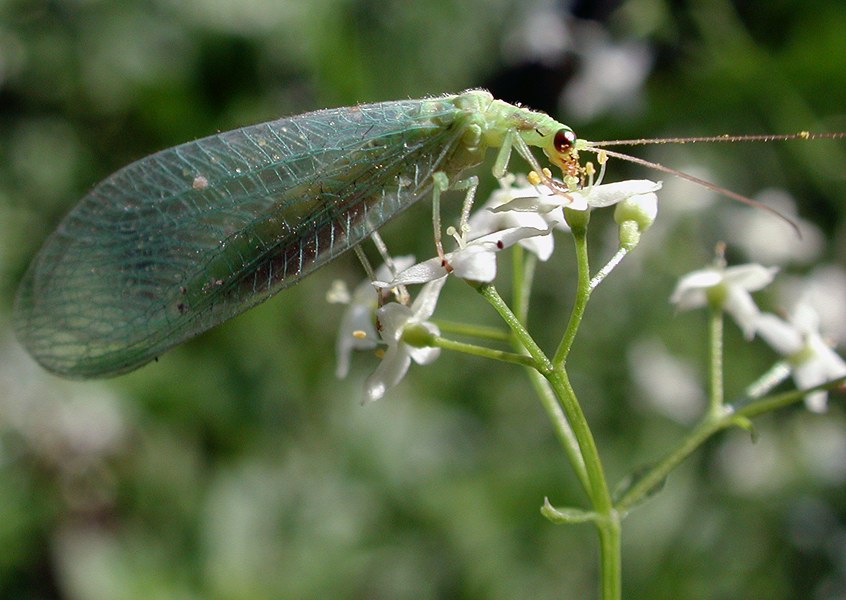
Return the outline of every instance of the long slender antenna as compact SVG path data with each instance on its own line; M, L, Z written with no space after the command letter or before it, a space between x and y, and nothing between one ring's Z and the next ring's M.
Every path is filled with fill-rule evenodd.
M583 150L605 155L664 172L686 180L725 196L753 207L761 209L770 213L789 224L801 239L801 232L796 222L772 207L748 197L737 193L695 176L661 164L618 152L595 147L606 144L606 142L600 142L583 148ZM697 141L709 141L709 138L701 138ZM692 138L678 138L690 140Z
M632 146L637 145L672 144L701 143L736 142L763 142L797 140L846 139L846 132L816 132L802 131L797 133L779 134L750 134L736 135L726 134L715 136L652 138L645 138L588 142L586 149L622 145Z

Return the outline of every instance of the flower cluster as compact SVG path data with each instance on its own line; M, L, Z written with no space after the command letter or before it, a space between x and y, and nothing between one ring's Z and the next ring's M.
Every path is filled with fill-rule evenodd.
M527 178L508 176L501 181L501 188L493 193L489 201L472 215L466 224L446 231L455 238L456 249L417 264L396 259L394 273L382 267L376 274L377 280L360 285L353 294L334 292L334 299L348 304L337 341L337 375L342 378L347 374L353 350L381 349L383 359L365 384L365 399L372 401L380 398L403 378L411 363L428 364L437 358L439 350L429 343L441 333L431 319L441 290L449 274L477 285L493 281L497 273L496 253L518 243L543 261L550 257L554 248L552 233L555 229L567 231L568 217L602 207L617 205L616 220L620 229L620 246L629 249L636 244L640 234L654 221L657 211L657 191L662 184L645 180L636 180L604 185L593 185L564 193L558 188L539 183L532 185ZM390 302L380 306L379 299L399 286L424 284L413 303Z
M662 183L645 180L634 180L564 191L563 184L532 174L528 177L506 176L486 204L455 228L449 227L446 232L455 239L455 249L415 264L413 257L401 257L376 272L374 281L366 281L351 294L344 289L335 291L334 298L347 304L336 346L338 378L347 375L353 350L375 350L382 360L365 385L365 400L377 400L401 381L412 363L429 364L438 357L440 329L431 321L440 293L450 275L478 286L496 279L498 252L517 244L544 262L554 251L553 230L566 231L585 225L590 210L614 205L618 234L618 251L589 283L591 290L638 244L642 233L651 226L657 215L657 195ZM819 318L808 304L799 302L789 319L760 311L750 294L772 283L778 269L751 264L728 267L721 264L688 274L680 280L670 300L681 310L707 306L729 313L749 341L758 336L784 358L773 371L791 375L799 389L811 388L846 375L846 363L820 335ZM813 391L805 396L806 405L813 411L826 410L826 391ZM404 286L423 285L412 303ZM782 379L765 384L768 390Z
M818 314L810 304L800 299L789 318L785 319L771 313L761 313L750 293L760 290L773 281L777 269L754 264L727 267L722 265L689 273L680 280L670 300L683 310L709 305L727 313L735 320L747 339L751 339L757 335L771 346L786 362L787 369L799 389L807 389L846 376L846 363L825 340L820 332L820 320ZM827 406L827 391L819 390L805 394L806 408L815 412L823 412Z

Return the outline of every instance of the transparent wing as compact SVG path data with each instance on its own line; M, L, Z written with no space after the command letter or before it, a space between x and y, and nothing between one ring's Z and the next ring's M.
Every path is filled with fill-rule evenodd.
M31 264L16 297L14 320L19 339L45 368L69 377L112 376L139 367L167 349L255 305L355 245L379 226L428 192L433 171L443 170L452 176L476 162L459 150L463 115L445 98L438 100L392 102L320 111L218 134L156 153L119 170L92 189L60 224Z

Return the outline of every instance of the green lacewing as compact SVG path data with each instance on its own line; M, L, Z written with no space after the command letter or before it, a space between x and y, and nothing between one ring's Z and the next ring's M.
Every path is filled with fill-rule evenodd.
M15 301L13 321L18 338L37 361L49 371L71 378L108 377L134 370L178 344L258 304L355 246L392 218L423 197L440 191L433 182L446 180L454 188L465 171L481 163L488 148L499 148L493 174L503 176L513 148L538 172L542 172L528 146L541 148L552 163L573 175L580 143L570 128L544 114L498 100L482 89L454 95L327 109L224 132L155 153L126 166L96 185L67 215L34 258L23 279Z

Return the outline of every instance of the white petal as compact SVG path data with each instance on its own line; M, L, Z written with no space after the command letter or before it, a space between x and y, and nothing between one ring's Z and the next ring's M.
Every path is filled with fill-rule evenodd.
M812 412L819 413L824 413L827 409L828 393L824 390L819 390L805 395L804 402L807 409Z
M375 348L378 342L377 334L373 322L373 312L371 307L353 303L345 312L339 329L339 333L336 343L336 377L343 379L348 374L351 354L354 350L363 350ZM364 337L353 335L357 330L365 333Z
M819 362L824 374L824 380L826 381L846 376L846 361L836 352L818 335L812 335L808 343L816 360Z
M388 389L398 384L402 379L410 366L411 358L406 350L407 346L401 345L389 347L384 357L375 371L366 381L365 386L366 400L371 401L380 399Z
M531 197L522 197L514 198L510 201L489 210L495 214L505 213L510 211L521 212L547 212L560 205L547 202L542 202L538 196Z
M378 309L377 313L379 322L381 326L380 334L383 340L390 346L396 345L402 333L402 329L413 317L412 310L405 306L396 302L391 302Z
M763 339L779 354L783 356L789 356L801 350L804 344L803 337L796 327L773 314L769 313L764 313L759 316L756 325L756 332Z
M554 239L552 235L548 235L544 236L536 236L520 240L519 244L527 250L537 256L540 261L545 261L549 259L554 250Z
M419 348L413 347L408 347L409 356L418 364L423 365L429 364L439 357L441 349L434 347L423 347Z
M573 194L585 196L587 203L592 207L598 208L610 206L627 199L635 195L645 194L659 190L661 187L661 183L648 180L629 180L615 183L594 186Z
M752 263L753 264L740 265L727 268L724 273L724 279L726 283L732 286L738 286L750 291L757 291L769 285L773 280L779 268L775 267L766 268L760 265Z
M436 257L414 265L402 271L390 282L377 281L373 282L374 286L382 288L392 288L401 285L409 285L427 283L441 278L447 275L447 271L440 258Z
M423 287L412 305L411 310L413 313L415 321L420 322L427 320L433 315L438 299L441 290L446 282L446 275L428 283Z
M470 281L489 282L496 277L496 246L491 243L483 245L474 243L450 258L450 263L456 276Z
M724 310L732 316L737 324L744 333L744 337L748 340L752 339L754 336L760 312L748 291L742 288L734 286L728 286L727 291L727 295L723 307Z
M637 205L644 214L650 221L654 221L656 219L658 210L658 197L656 193L653 192L645 194L640 194L632 197L628 201Z
M704 269L689 273L680 279L676 289L685 288L693 288L706 289L723 282L723 273L715 269Z
M516 227L485 236L475 241L494 241L497 250L507 248L523 239L539 236L549 235L552 231L552 226L548 226L541 229L533 227Z
M822 361L813 358L793 367L794 371L793 375L797 388L802 389L807 389L826 382L833 377L829 377ZM819 390L806 395L804 400L807 408L813 412L824 412L827 407L827 401L828 393L824 390Z
M414 255L404 255L393 258L393 266L394 272L400 272L410 267L415 263L415 259ZM392 270L385 264L381 264L375 273L375 278L378 280L389 280L393 275Z
M670 299L670 302L676 304L678 309L682 311L705 306L708 304L707 296L704 289L698 288L685 288L677 287Z
M807 302L799 301L794 308L790 319L799 330L808 333L818 333L820 326L820 317L816 310Z
M640 232L644 231L651 226L657 216L658 206L658 199L655 193L644 194L636 195L626 199L618 204L615 209L614 218L618 224L631 220L636 222Z

